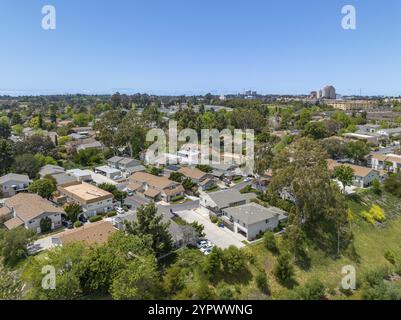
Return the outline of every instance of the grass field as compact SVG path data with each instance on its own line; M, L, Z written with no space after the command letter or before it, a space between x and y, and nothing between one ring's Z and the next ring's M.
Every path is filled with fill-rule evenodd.
M368 270L391 265L384 257L386 250L394 253L397 262L401 262L401 200L385 192L380 196L374 194L370 191L361 191L355 196L348 199L349 206L353 214L352 230L354 235L353 251L349 250L342 258L334 259L315 249L309 248L308 253L310 260L310 266L307 270L296 267L296 282L301 285L311 278L318 278L329 288L330 298L339 299L345 298L354 299L359 297L358 290L350 297L342 296L338 290L343 274L341 273L343 266L350 265L355 266L357 279ZM252 268L252 273L256 274L257 270L265 269L268 275L272 299L278 299L289 290L278 284L272 272L273 267L276 261L276 257L266 250L261 243L244 249L249 251L256 257L256 264ZM365 221L361 216L362 210L369 210L374 203L384 209L387 217L385 223L373 225ZM254 283L241 284L241 298L256 298L267 299L257 289Z

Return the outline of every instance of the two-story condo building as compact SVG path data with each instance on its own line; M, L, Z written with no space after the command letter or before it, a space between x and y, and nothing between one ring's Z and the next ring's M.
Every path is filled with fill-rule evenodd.
M165 177L161 177L150 174L143 172L137 172L132 175L129 178L128 190L144 196L155 201L161 200L166 202L170 202L174 197L181 196L184 194L185 190L181 184L171 180Z
M11 197L15 195L20 192L27 191L28 187L31 182L31 181L27 175L23 175L11 173L4 176L0 177L0 190L4 198L5 197Z
M38 233L41 233L41 229L40 224L42 219L47 218L51 219L51 230L61 227L62 223L62 215L65 215L65 211L60 208L53 206L50 202L35 194L24 193L20 193L6 200L4 205L1 209L2 213L6 216L5 227L9 229L14 229L23 225L27 229L31 229Z
M86 217L90 217L95 216L98 214L104 214L113 209L113 195L110 193L97 187L87 183L78 184L67 186L59 186L58 190L61 196L65 197L64 201L68 203L72 203L73 202L79 204L82 208L83 212Z

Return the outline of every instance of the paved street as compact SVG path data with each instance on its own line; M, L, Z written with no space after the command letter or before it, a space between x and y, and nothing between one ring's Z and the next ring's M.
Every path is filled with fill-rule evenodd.
M236 186L231 187L231 189L235 189L239 191L246 187L246 186L251 185L254 183L251 181L247 182L243 181L245 182L242 182L238 184L234 185Z
M204 231L208 240L209 240L218 247L225 249L232 245L241 248L245 246L241 241L246 239L240 235L236 234L225 228L221 228L211 222L207 214L203 214L198 212L194 210L185 210L176 212L181 218L189 223L196 221L200 224L204 225Z

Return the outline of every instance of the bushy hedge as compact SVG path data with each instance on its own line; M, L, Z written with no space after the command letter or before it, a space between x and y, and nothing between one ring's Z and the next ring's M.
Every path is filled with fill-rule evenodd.
M89 219L89 223L90 222L92 223L97 222L102 220L102 216L98 215L96 216L92 217Z
M109 217L107 218L113 217L117 215L117 212L115 211L109 211L111 212L107 213L106 217Z
M80 221L76 221L74 224L74 226L75 228L79 228L83 226L82 222Z
M183 200L185 197L181 195L174 197L170 200L173 202L177 202Z

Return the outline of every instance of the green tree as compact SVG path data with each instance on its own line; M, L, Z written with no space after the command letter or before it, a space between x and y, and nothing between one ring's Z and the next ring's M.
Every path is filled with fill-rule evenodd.
M258 273L255 278L255 281L258 288L262 293L268 294L269 292L269 286L267 277L265 272L264 271L262 272L258 272Z
M31 154L22 154L24 155L19 155L15 157L14 166L15 173L26 174L32 179L34 178L38 175L41 165L40 167L40 162Z
M0 138L0 174L2 175L6 173L7 173L14 161L14 155L12 143L8 141Z
M352 141L347 144L346 149L346 155L358 163L361 163L365 161L365 157L369 154L371 150L370 148L365 142L361 141Z
M327 128L323 122L319 122L313 121L314 122L309 122L305 127L304 131L303 132L303 136L312 138L316 140L326 138L330 135Z
M221 272L222 268L223 251L217 247L213 247L212 251L207 257L204 263L204 271L207 276L212 280L216 278L217 275Z
M184 177L184 175L182 173L178 172L172 172L169 177L169 179L176 182L181 183Z
M326 297L326 290L325 286L320 280L316 279L311 279L313 280L309 280L302 286L297 288L290 292L289 298L292 300L309 300L307 301L316 300L324 300Z
M353 169L349 166L346 165L342 165L334 168L334 176L337 180L341 182L343 187L343 191L345 194L346 187L351 185L353 181L354 175L355 174Z
M55 185L54 182L49 179L39 179L41 180L36 180L29 185L28 190L29 192L38 194L39 195L44 198L49 199L52 197L53 193L57 190Z
M299 232L295 233L297 240L301 240L303 233L308 238L318 242L320 247L328 252L338 252L339 241L344 248L349 244L351 233L349 228L346 201L340 191L331 181L331 174L327 166L327 154L318 142L307 138L302 138L295 141L276 155L274 159L273 178L268 191L279 196L286 196L293 204L293 208L289 214L288 229L294 224ZM297 246L302 246L298 241Z
M144 236L150 236L152 240L152 248L158 255L168 253L172 250L172 239L168 229L170 223L163 223L163 216L158 214L157 208L154 204L150 204L146 206L141 206L137 211L137 221L130 223L126 223L126 229L127 233L141 237Z
M0 117L0 138L4 139L8 139L11 135L11 129L10 125L9 120L7 117Z
M77 221L79 216L82 211L82 209L80 205L76 203L69 203L71 204L67 204L64 208L65 213L66 212L68 220L74 223Z
M384 185L385 190L393 195L401 198L401 174L400 172L396 174L392 174L385 180Z
M81 150L76 154L73 161L83 166L91 166L99 164L103 161L103 155L100 151L95 148L90 148L82 150Z
M27 245L33 240L35 235L33 231L22 228L15 228L17 229L10 230L0 229L0 250L4 265L12 267L16 265L20 261L28 256Z
M27 297L28 299L39 300L72 300L81 298L83 294L79 277L77 271L83 258L86 256L89 249L82 243L75 243L53 249L47 252L46 259L41 259L37 256L32 258L28 263L24 275L25 282L29 284L28 288ZM50 265L54 267L57 275L55 289L53 290L44 289L42 283L44 275L42 273L43 268Z
M160 275L158 271L156 262L153 256L148 256L135 259L119 274L116 277L113 281L111 288L111 292L113 299L120 300L150 300L159 298L161 293L160 282Z
M277 242L276 238L273 232L268 231L268 232L265 233L263 237L263 242L266 249L275 254L279 253L278 252L278 249Z
M52 221L49 217L45 217L40 220L40 225L41 233L46 233L51 231L52 225Z
M231 275L238 274L246 270L247 266L247 257L244 252L243 252L236 247L234 246L230 246L230 247L224 250L222 254L222 264L224 272L225 272Z
M282 254L278 257L276 265L274 266L273 273L279 282L285 285L287 285L291 284L294 280L294 268L290 261L290 257L288 254L284 253L285 254Z
M380 182L376 179L374 179L372 183L372 190L375 194L380 195L382 194L381 186Z

